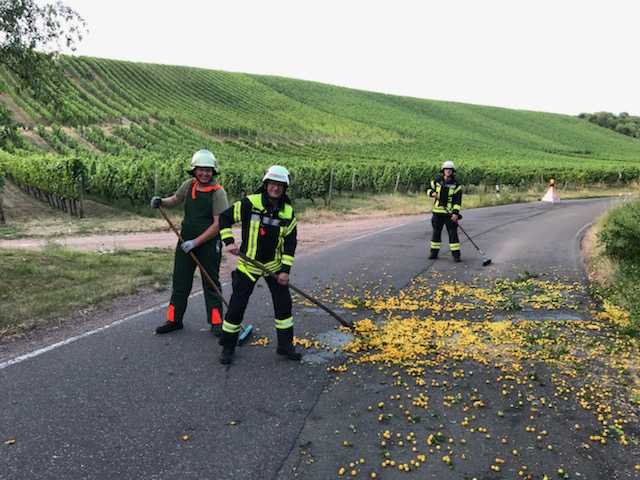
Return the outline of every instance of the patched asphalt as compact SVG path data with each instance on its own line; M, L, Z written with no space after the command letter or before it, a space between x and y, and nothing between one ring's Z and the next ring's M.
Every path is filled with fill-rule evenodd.
M359 456L376 459L378 425L366 419L367 405L391 392L385 376L375 366L361 367L342 379L326 370L341 357L338 352L312 352L301 365L276 358L272 306L264 283L253 296L244 321L254 324L256 336L266 335L272 340L268 346L240 346L233 365L225 369L216 362L220 347L205 326L202 296L191 299L183 331L163 336L153 335L154 327L163 322L164 311L153 312L0 370L0 441L16 438L12 445L0 444L0 479L91 479L95 478L148 479L183 478L206 479L336 478L336 466ZM380 233L340 244L321 253L298 259L291 280L299 287L327 298L376 285L393 290L403 289L412 279L438 271L458 280L515 275L523 271L559 274L571 281L584 282L578 243L583 230L613 203L610 199L598 199L546 204L523 204L466 211L463 225L494 263L482 268L480 256L462 235L463 263L455 265L444 250L438 262L427 261L427 242L431 229L428 216L416 217L416 221L388 231L380 220ZM318 309L295 304L296 335L341 343L335 332L336 321ZM591 459L581 458L570 436L554 453L585 467L583 478L611 478L615 468L606 457L594 454ZM453 434L460 419L435 410L425 429L443 429ZM561 431L583 413L558 410L549 423ZM491 453L480 442L466 445L479 470ZM462 478L461 472L439 466L414 478ZM466 387L481 384L488 372L479 371ZM396 478L407 474L385 471L381 478ZM339 448L343 436L355 445L351 448ZM525 420L514 414L514 429ZM343 315L357 319L350 311L340 310ZM512 471L503 478L515 478ZM476 472L472 462L468 472Z

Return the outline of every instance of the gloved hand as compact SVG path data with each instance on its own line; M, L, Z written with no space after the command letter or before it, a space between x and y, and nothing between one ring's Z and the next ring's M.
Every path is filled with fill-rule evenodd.
M188 253L194 249L197 246L195 240L189 240L184 242L180 245L180 246L182 250L186 253Z
M150 204L151 208L159 208L162 204L162 198L157 196L154 196L151 200Z

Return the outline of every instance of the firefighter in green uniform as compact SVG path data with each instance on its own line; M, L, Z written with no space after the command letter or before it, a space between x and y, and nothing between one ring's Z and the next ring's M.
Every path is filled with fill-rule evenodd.
M220 215L220 233L227 252L237 255L239 251L252 259L259 261L276 274L277 279L267 276L259 269L238 257L236 270L232 274L232 282L233 292L230 300L229 309L224 320L220 342L223 348L220 358L221 364L229 364L232 360L246 307L258 279L263 276L269 288L273 302L277 340L277 353L291 360L298 361L302 358L293 345L293 332L292 301L288 284L290 270L293 264L297 240L297 223L291 202L286 193L289 183L289 171L284 167L275 165L269 168L264 177L261 188L254 194L250 195L235 203ZM241 223L242 242L239 248L235 242L231 228L235 223Z
M455 177L455 167L453 161L445 161L442 166L441 175L431 181L430 186L427 190L427 194L434 199L431 222L433 230L430 246L430 254L429 259L437 259L441 244L441 238L443 227L446 226L449 239L449 247L455 262L461 262L461 257L460 244L457 231L458 227L457 223L461 217L460 213L462 200L462 187L457 181Z
M199 150L192 157L189 172L193 178L185 181L172 196L166 198L152 197L151 208L172 207L184 202L184 218L182 223L181 234L184 242L177 245L174 262L172 293L167 313L167 322L156 329L156 334L164 334L183 328L183 318L192 287L194 272L197 266L188 252L193 252L215 282L219 286L219 271L221 256L221 243L219 233L219 214L229 207L226 193L216 178L219 173L218 162L214 155L208 150ZM215 334L219 336L222 329L222 303L213 288L202 278L208 323Z

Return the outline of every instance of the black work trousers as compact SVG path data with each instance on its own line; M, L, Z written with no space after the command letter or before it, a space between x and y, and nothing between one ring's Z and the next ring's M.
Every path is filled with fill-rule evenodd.
M431 221L433 231L430 246L432 250L439 250L442 243L442 231L444 226L446 225L449 239L449 246L452 253L460 251L460 244L458 234L458 228L457 223L453 222L449 214L443 213L433 213Z
M236 270L232 272L232 282L233 292L229 303L229 307L223 325L223 332L233 333L237 332L243 319L248 302L257 281L260 277L254 280L241 271ZM264 277L271 294L273 305L276 329L281 330L292 328L293 324L292 313L292 300L289 287L281 285L271 276Z

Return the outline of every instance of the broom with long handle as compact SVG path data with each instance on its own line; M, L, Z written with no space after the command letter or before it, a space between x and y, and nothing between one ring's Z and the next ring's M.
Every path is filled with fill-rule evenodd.
M303 297L316 305L336 319L341 325L350 329L354 329L354 325L340 316L335 312L315 298L301 290L290 282L289 281L288 286ZM259 269L266 274L275 279L277 279L277 275L260 262L247 256L247 255L239 251L238 255L241 259Z
M491 264L492 262L491 258L488 257L467 233L459 222L458 221L457 225L463 233L476 249L479 252L483 259L482 266L487 266ZM447 213L450 215L454 213L448 210L447 209Z

